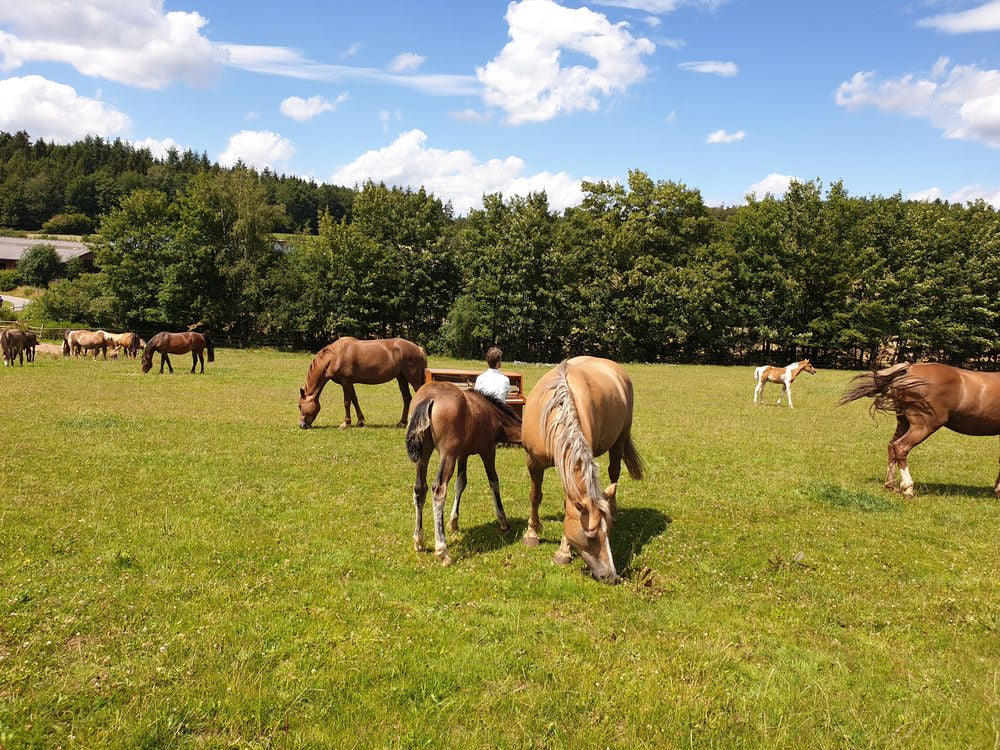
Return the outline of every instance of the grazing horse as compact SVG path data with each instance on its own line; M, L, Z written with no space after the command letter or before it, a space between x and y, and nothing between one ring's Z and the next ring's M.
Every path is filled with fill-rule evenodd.
M208 361L214 363L214 348L210 339L205 335L195 332L176 333L160 332L153 336L144 349L141 367L143 373L148 373L153 365L153 358L156 352L161 354L160 375L165 363L172 375L173 370L168 354L182 354L190 352L192 356L192 364L191 373L195 373L196 366L200 363L201 367L200 373L204 373L205 356L203 352L207 349Z
M357 414L359 427L364 426L365 420L356 395L355 384L382 384L396 378L403 400L403 408L398 427L406 426L412 397L409 390L410 385L415 391L421 387L427 362L425 349L403 338L359 340L352 337L341 337L318 352L308 369L304 388L300 388L299 408L301 429L309 428L320 411L319 397L327 382L332 380L343 387L345 418L340 428L351 427L351 403Z
M126 357L133 359L137 357L137 352L139 343L139 339L138 335L132 332L127 332L118 334L104 332L106 336L116 349L121 349Z
M779 383L784 387L779 395L776 405L780 405L782 395L787 394L787 401L789 408L794 408L791 393L791 384L803 370L813 375L817 371L811 364L810 360L806 359L798 362L794 362L783 368L776 367L768 365L757 367L754 373L756 384L753 400L754 404L758 404L758 396L761 396L764 387L768 382Z
M96 362L98 351L102 353L105 360L107 359L107 346L109 340L103 331L71 330L64 334L63 352L64 356L72 355L76 356L92 349L94 353L94 359Z
M451 564L445 537L444 511L448 485L457 464L456 497L450 521L452 530L458 531L460 500L467 483L467 461L469 456L478 454L482 460L492 491L495 511L501 529L504 533L510 528L501 502L499 481L495 466L496 443L512 444L519 442L521 435L521 419L502 401L474 390L463 390L451 383L432 382L422 386L415 395L413 413L406 434L406 447L410 459L417 464L414 490L415 520L414 543L417 551L423 551L423 508L427 491L427 469L431 455L436 447L441 458L438 473L432 488L435 524L435 552L442 564Z
M527 546L538 546L541 527L538 512L542 497L542 482L545 469L555 466L563 484L565 513L563 538L554 558L555 563L566 564L571 560L572 548L578 550L595 578L609 582L617 581L617 576L609 541L616 511L616 490L623 459L631 476L638 481L643 475L642 462L631 437L634 396L631 379L621 366L609 360L584 356L565 360L542 377L528 397L524 408L522 442L527 454L527 465L531 481L531 507L529 524L523 541ZM608 471L611 483L604 491L600 490L596 457L609 452Z
M28 331L24 331L24 349L28 362L31 363L35 361L36 348L38 344L38 337L34 332Z
M896 469L899 468L900 479L898 491L911 500L914 496L914 485L907 462L909 451L943 426L961 434L975 436L1000 436L1000 373L977 372L935 363L902 363L889 368L859 375L851 381L857 384L845 393L838 406L865 397L873 397L872 411L894 411L897 421L896 431L888 445L888 461L885 488L896 491ZM1000 475L993 490L1000 499Z
M16 328L12 328L0 332L0 350L2 354L5 367L9 366L13 366L15 357L19 359L19 363L23 368L24 360L25 339L24 332Z

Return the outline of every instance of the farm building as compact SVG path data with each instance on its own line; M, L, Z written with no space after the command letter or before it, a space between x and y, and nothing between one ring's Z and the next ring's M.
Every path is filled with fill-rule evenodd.
M50 240L27 238L0 237L0 270L15 269L25 251L31 246L41 244L48 244L55 247L61 261L65 262L74 257L80 257L87 269L92 269L94 260L92 251L83 243L61 240Z

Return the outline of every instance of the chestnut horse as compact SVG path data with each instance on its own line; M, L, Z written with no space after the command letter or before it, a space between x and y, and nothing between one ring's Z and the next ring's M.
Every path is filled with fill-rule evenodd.
M896 431L888 445L888 461L885 488L896 491L896 470L898 466L900 475L898 491L911 500L914 496L914 485L907 463L909 451L943 426L961 434L975 436L1000 436L1000 373L977 372L935 363L902 363L889 368L857 376L851 382L857 384L840 399L839 406L864 397L873 397L872 411L894 411L897 421ZM993 488L996 495L1000 499L1000 475Z
M0 332L0 351L2 351L4 366L13 366L15 358L19 358L19 364L23 367L24 362L25 336L24 332L16 328L12 328Z
M351 403L357 414L359 427L364 426L365 420L356 395L355 384L382 384L396 378L403 400L402 416L397 426L406 426L411 398L409 386L415 391L421 387L427 365L426 351L421 347L403 338L361 340L351 337L341 337L318 352L308 369L304 388L300 388L299 408L300 412L300 427L305 429L311 426L320 410L319 397L327 382L332 380L343 387L345 418L340 428L351 427Z
M172 375L173 369L168 354L182 354L190 352L192 356L192 364L191 373L194 373L199 361L201 366L200 372L204 373L205 357L203 353L207 348L208 362L214 362L214 346L208 337L200 333L190 332L179 333L161 332L153 336L148 342L144 350L141 365L143 373L147 373L152 368L154 353L159 352L161 356L160 374L163 374L164 362Z
M631 437L634 395L631 379L621 366L609 360L584 356L565 360L542 377L528 397L524 409L522 443L527 453L527 464L531 482L531 507L529 525L524 538L525 545L538 546L541 527L538 512L542 497L542 482L545 469L555 465L564 489L564 534L554 560L557 564L567 564L571 559L571 548L578 550L595 578L609 582L617 581L617 576L609 541L616 511L616 490L623 459L632 478L643 479L642 462ZM609 452L608 471L611 483L604 491L600 490L596 457Z
M81 355L90 350L94 350L94 358L96 362L98 351L102 353L105 360L107 359L107 347L109 340L103 331L71 330L64 333L63 348L63 355L68 357L71 353L74 356Z
M431 382L422 386L415 395L413 413L406 434L406 447L410 459L417 464L414 490L415 520L414 543L417 551L423 551L422 516L427 490L427 469L431 455L436 447L441 458L438 473L432 488L435 524L435 552L442 564L451 564L445 537L444 512L448 484L457 465L456 496L450 521L452 530L458 531L460 500L467 483L467 461L469 456L478 454L482 460L492 492L495 511L502 532L510 528L501 502L499 481L495 466L496 443L513 444L519 442L521 435L521 419L502 401L474 390L464 390L451 383Z
M33 331L24 331L24 349L28 362L30 363L35 361L36 348L38 344L38 337Z
M134 359L137 357L137 352L140 339L137 334L130 332L120 333L120 334L104 332L106 336L116 349L121 349L126 357Z
M775 405L780 405L782 395L787 394L787 401L789 408L793 408L791 393L791 384L803 370L813 375L817 371L811 364L809 358L798 362L794 362L783 368L767 365L755 368L754 378L757 384L754 392L753 403L758 404L758 398L762 393L764 386L769 382L782 384L783 388Z

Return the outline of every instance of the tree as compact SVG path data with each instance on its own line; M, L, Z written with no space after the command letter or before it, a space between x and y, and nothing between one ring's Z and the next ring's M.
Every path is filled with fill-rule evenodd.
M32 286L45 287L60 274L63 265L54 246L46 242L29 247L23 254L18 264L18 270L24 283Z

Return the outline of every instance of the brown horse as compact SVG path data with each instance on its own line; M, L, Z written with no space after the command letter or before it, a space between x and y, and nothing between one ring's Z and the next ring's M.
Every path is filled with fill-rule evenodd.
M351 427L351 408L352 402L358 418L358 426L364 426L365 420L356 395L355 384L382 384L396 378L403 400L402 416L397 426L406 426L411 398L409 385L416 391L421 386L427 363L426 351L421 347L403 338L382 339L361 341L352 337L341 337L318 352L308 369L304 388L300 388L299 408L300 412L300 427L304 429L311 427L320 410L319 397L327 382L331 380L343 386L345 418L340 428Z
M121 334L104 332L106 336L113 345L116 350L121 350L125 357L135 359L137 356L139 341L138 335L132 332L119 333Z
M38 344L38 337L34 332L28 331L24 331L24 349L28 362L31 363L35 361L36 348Z
M96 362L98 351L102 353L105 360L107 359L107 348L109 341L103 331L71 330L64 334L63 352L64 356L78 356L90 350L94 350L94 359Z
M2 351L4 366L13 366L15 357L19 359L19 363L23 368L24 360L25 338L24 332L16 328L12 328L0 332L0 351Z
M889 368L857 376L851 382L857 384L840 399L839 406L864 397L873 397L872 411L894 411L897 419L897 428L888 446L888 461L885 488L896 491L896 468L900 471L899 491L907 498L914 498L914 485L907 463L909 451L943 426L964 435L981 436L1000 436L1000 373L982 373L934 363L911 364L903 363ZM993 490L1000 499L1000 475Z
M553 561L563 565L571 560L571 547L579 551L595 578L609 582L618 580L609 541L616 511L616 490L623 459L633 479L642 479L642 462L630 436L634 400L632 382L621 366L609 360L590 357L577 357L564 361L544 375L526 399L522 436L531 482L531 513L524 544L537 547L541 528L538 512L542 497L542 482L545 469L555 466L563 484L565 509L564 534ZM603 492L600 488L595 457L609 452L609 475L611 483Z
M203 353L207 348L208 362L214 362L214 347L209 338L201 333L193 332L178 333L160 332L151 338L144 349L141 366L143 373L148 373L152 367L154 354L158 351L161 356L160 375L165 363L172 375L173 370L168 354L182 354L190 352L192 356L192 364L191 373L194 373L199 361L201 366L200 372L204 373L205 357Z
M813 374L817 372L808 359L797 362L794 362L783 368L767 365L755 368L754 376L756 383L753 400L754 404L758 404L758 398L762 393L764 386L769 382L781 384L784 388L779 395L776 404L780 406L781 396L787 394L787 400L789 408L793 408L791 393L791 384L798 376L803 371Z
M502 401L474 390L463 390L451 383L433 382L422 386L415 395L413 414L406 433L406 446L410 459L417 464L414 490L415 520L414 543L417 551L423 551L422 517L427 488L427 469L432 452L436 447L441 458L438 474L432 487L435 523L435 552L443 565L450 564L444 529L444 510L448 484L457 465L456 494L451 520L452 531L458 531L460 500L467 483L467 461L469 456L478 454L482 460L493 496L495 512L502 532L507 532L509 525L501 502L499 481L495 466L496 443L518 443L521 435L521 419Z

